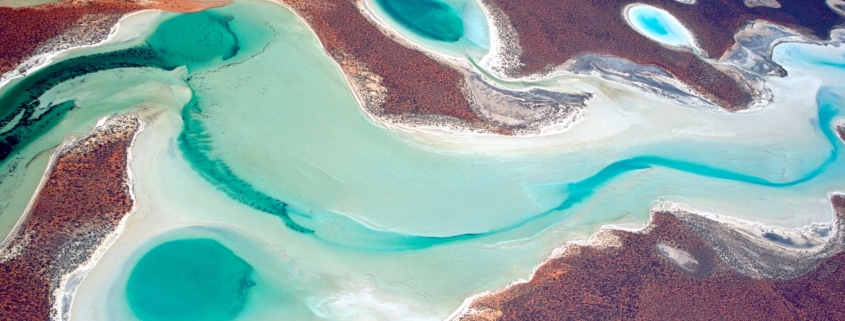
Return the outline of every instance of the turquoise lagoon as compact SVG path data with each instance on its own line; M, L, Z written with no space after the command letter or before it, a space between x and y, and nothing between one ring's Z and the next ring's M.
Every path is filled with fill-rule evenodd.
M142 320L179 320L202 321L231 320L238 316L246 303L249 289L255 285L252 279L252 267L219 242L212 239L180 239L161 244L148 251L136 264L127 282L126 297L133 312Z
M376 0L376 2L388 15L401 24L412 31L423 36L434 40L446 42L455 42L464 36L464 26L460 14L448 4L438 0Z
M80 285L71 307L73 320L157 319L149 311L171 307L131 285L149 269L145 262L159 257L185 267L206 267L210 255L178 256L158 255L167 244L189 244L198 239L228 265L217 267L239 277L206 284L209 288L233 289L232 284L255 284L230 293L216 307L239 307L211 311L203 318L248 320L315 319L432 320L445 318L470 294L504 286L510 281L528 276L533 266L564 241L585 238L603 224L641 225L659 201L790 229L833 219L826 195L842 188L844 169L841 144L832 131L832 123L840 119L842 90L835 87L841 74L842 50L794 44L777 46L776 57L791 74L787 79L769 79L778 103L756 111L736 114L690 109L649 97L622 85L586 76L574 76L549 83L549 89L577 88L597 93L583 120L564 132L527 137L506 137L417 129L391 130L370 122L358 107L340 72L302 21L277 3L243 0L227 7L193 14L167 14L132 17L121 24L142 24L135 19L152 19L153 30L58 58L50 66L6 86L2 99L17 100L22 93L38 97L38 104L17 103L1 128L28 138L3 162L4 174L21 175L16 184L35 186L51 149L70 133L82 132L106 114L137 111L148 123L130 152L137 211L128 219L124 231ZM184 282L172 282L150 291L166 296L204 291L182 274ZM15 158L30 167L9 167ZM33 121L16 127L22 114ZM49 123L33 115L55 115ZM135 302L152 302L140 311ZM17 217L6 209L2 216Z
M629 23L636 31L653 40L666 45L688 47L695 50L696 48L692 34L687 30L685 26L667 11L648 5L633 5L626 8L626 18Z
M476 0L367 0L362 2L366 12L379 23L409 40L413 43L433 52L451 57L463 58L468 56L474 59L479 59L490 49L490 29L485 13Z

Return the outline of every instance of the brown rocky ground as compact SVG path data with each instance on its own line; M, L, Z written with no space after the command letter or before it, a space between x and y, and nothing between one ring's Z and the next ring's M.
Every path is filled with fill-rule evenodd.
M744 109L753 98L735 80L692 54L666 49L633 30L625 21L622 15L625 6L632 3L644 3L665 9L687 25L698 38L701 45L710 57L719 58L734 42L733 36L747 20L763 19L803 30L805 34L826 39L832 27L844 23L845 18L827 7L824 1L780 0L782 7L778 9L763 7L748 8L739 0L700 0L694 5L684 4L674 0L644 0L640 1L594 0L571 1L567 0L485 0L488 4L501 10L508 18L519 36L519 42L523 50L520 60L525 64L514 72L518 75L525 75L544 71L561 64L582 53L588 52L611 55L625 58L641 64L658 65L730 110Z
M703 237L671 214L654 213L651 223L645 232L609 231L618 239L621 246L569 246L564 256L552 259L540 266L529 282L510 287L500 292L479 298L470 306L476 312L463 316L461 320L666 320L845 320L845 253L840 252L824 260L805 274L789 280L778 280L747 277L732 269ZM660 244L667 244L686 252L698 262L681 267L660 253ZM832 200L839 220L845 219L845 196L835 196Z
M98 33L103 39L119 18L125 14L145 9L160 9L169 11L190 12L226 4L229 1L175 0L134 1L107 0L96 1L69 1L24 8L16 8L0 7L0 74L4 73L13 69L23 60L31 56L41 44L71 29L83 26L88 27L88 33Z
M0 319L5 321L48 320L53 312L53 292L59 285L60 279L92 258L95 250L117 227L119 223L132 209L133 201L130 194L127 167L128 149L141 123L135 115L124 115L111 118L105 127L100 127L91 135L66 148L57 155L54 164L25 219L0 249Z
M388 114L417 114L440 115L455 117L471 123L478 123L482 121L472 110L469 103L462 93L464 78L459 72L438 62L422 53L405 47L394 41L384 34L360 13L356 6L357 0L281 0L301 15L315 31L318 37L328 52L342 67L348 76L369 84L360 88L371 92L362 94L370 99L382 100L383 111Z

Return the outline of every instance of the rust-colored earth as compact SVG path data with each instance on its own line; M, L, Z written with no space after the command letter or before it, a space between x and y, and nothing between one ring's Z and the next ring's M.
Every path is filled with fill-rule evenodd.
M455 117L471 123L477 123L482 121L472 110L468 101L461 92L464 82L463 76L455 70L440 63L418 51L402 46L385 35L359 12L356 6L357 0L281 0L302 16L312 28L330 55L344 67L361 64L383 79L380 85L387 89L387 95L383 107L385 112L393 114L435 114Z
M688 26L710 57L718 58L735 43L733 37L746 21L753 19L762 19L793 27L800 27L806 34L820 38L827 38L832 27L844 23L845 18L827 7L824 1L779 0L783 8L777 9L765 7L748 8L739 0L699 0L695 5L684 4L674 0L652 0L630 1L608 0L485 0L488 4L500 9L508 18L518 34L523 53L520 59L525 65L516 73L524 75L540 72L561 64L583 53L589 52L623 57L641 64L658 65L703 93L715 98L723 107L733 110L744 109L753 98L736 81L693 54L667 49L633 30L625 21L622 14L625 6L632 3L648 4L667 10Z
M498 293L479 298L472 306L478 312L461 318L467 321L492 320L517 320L522 321L545 320L845 320L845 253L837 253L804 275L790 280L755 279L739 274L725 263L705 240L671 214L655 213L647 233L611 231L621 241L622 247L572 246L564 257L552 259L540 266L529 282L513 286ZM684 270L660 254L657 247L658 243L668 243L691 254L698 262L696 269ZM845 196L835 196L832 200L838 216L845 220Z
M175 0L134 1L107 0L96 1L69 1L24 8L16 8L0 7L0 74L4 73L15 68L22 60L28 58L36 49L41 44L73 27L83 23L86 16L97 15L112 15L117 18L129 13L145 9L157 9L181 12L190 12L218 6L225 5L229 1ZM103 32L107 34L112 26L105 26Z
M129 190L127 171L127 152L135 133L141 124L136 117L124 114L122 126L101 130L79 142L58 157L31 209L22 223L13 233L2 249L0 260L0 321L42 321L51 319L52 291L56 289L60 278L90 259L94 250L116 228L123 217L129 213L133 205Z

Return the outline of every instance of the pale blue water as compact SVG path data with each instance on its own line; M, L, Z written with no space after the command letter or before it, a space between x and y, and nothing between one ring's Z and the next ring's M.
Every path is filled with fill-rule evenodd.
M667 12L652 6L646 5L635 5L627 10L627 17L635 30L658 42L670 45L676 45L691 46L693 41L689 37L689 33L683 25L676 19Z
M658 107L636 109L644 102L629 103L620 97L619 113L600 112L604 106L588 107L585 123L604 121L601 132L618 130L618 118L630 117L635 120L616 136L592 138L586 144L566 142L567 138L590 134L577 125L561 136L501 138L490 152L457 151L417 140L411 135L375 126L362 115L341 75L300 20L281 7L265 2L240 2L228 7L194 14L170 15L146 41L136 48L57 62L3 92L0 100L11 103L3 127L10 155L30 155L34 146L69 122L86 123L102 115L125 110L160 110L146 113L151 128L141 135L163 135L154 142L166 152L132 154L135 159L151 158L149 167L132 167L140 182L162 172L161 191L147 185L139 191L139 221L149 217L153 226L169 211L186 215L161 224L168 226L219 224L220 216L261 222L228 223L232 232L250 235L267 226L259 242L230 250L210 239L200 242L207 253L191 250L193 240L171 252L155 246L129 271L167 272L150 266L213 268L208 274L237 276L201 285L223 287L214 306L185 309L185 319L249 318L270 305L254 303L250 298L251 283L288 298L291 312L307 320L341 313L325 307L343 301L334 296L342 286L346 265L360 267L380 285L435 306L433 316L460 303L455 287L465 281L470 292L488 289L484 280L500 278L510 264L521 268L515 274L524 277L535 262L508 263L510 256L528 252L537 262L562 240L547 236L544 231L586 228L628 216L643 222L655 201L665 198L698 204L714 202L719 210L749 211L768 207L759 203L783 204L786 212L802 201L817 210L828 192L842 187L845 173L841 144L831 125L842 116L842 89L826 86L816 94L817 107L808 99L793 106L771 107L772 113L730 114ZM195 273L180 274L177 268L168 275L126 279L126 299L135 317L156 320L156 306L171 310L207 303L191 295L212 290L193 288ZM265 276L273 275L263 257L283 258L291 257L290 280L269 286ZM830 67L829 73L841 73L842 60L825 57L801 63ZM88 83L98 82L101 91L127 92L123 102L118 94L94 98ZM123 249L141 249L146 237L118 240ZM761 212L760 216L799 217L801 213ZM169 112L174 113L173 134L168 131ZM637 131L665 126L673 131ZM129 224L126 234L143 236ZM556 140L561 143L535 146L537 142ZM41 105L31 104L32 97L42 97ZM137 285L157 285L137 292ZM720 131L697 125L724 126ZM207 264L208 259L232 264ZM143 108L134 103L157 103ZM322 268L320 276L307 274ZM167 277L185 279L167 283Z
M639 17L640 21L647 29L649 31L655 34L664 36L670 34L666 28L663 23L658 17L643 15Z

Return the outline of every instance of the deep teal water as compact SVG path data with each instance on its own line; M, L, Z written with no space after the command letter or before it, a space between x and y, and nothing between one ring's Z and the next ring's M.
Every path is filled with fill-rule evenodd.
M437 0L377 0L377 2L391 17L407 28L422 36L435 40L447 42L454 42L459 40L464 34L464 28L460 13L444 2Z
M169 242L156 246L144 255L134 267L129 277L126 287L126 294L130 308L139 319L146 321L215 321L232 320L241 312L247 302L250 288L256 284L252 280L253 268L229 249L217 241L210 239L184 239Z
M232 31L229 25L233 18L229 15L218 11L205 11L203 12L179 15L162 23L155 33L151 35L148 41L150 45L156 52L159 59L179 65L186 65L190 71L215 62L222 62L235 56L240 49L237 38Z

